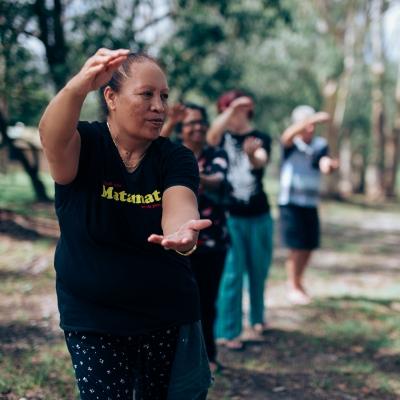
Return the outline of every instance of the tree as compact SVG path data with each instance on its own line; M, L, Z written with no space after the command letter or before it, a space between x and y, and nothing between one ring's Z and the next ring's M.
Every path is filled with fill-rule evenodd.
M33 7L34 12L37 17L39 30L38 37L45 47L46 55L50 73L53 81L57 90L61 89L64 85L69 74L69 66L67 62L68 47L66 43L63 20L63 5L61 0L54 0L51 2L45 0L36 0Z
M161 49L160 58L164 61L172 87L178 88L178 97L183 98L189 96L202 98L205 103L215 99L224 91L230 88L242 86L242 78L245 67L240 56L246 46L251 42L264 40L266 36L270 34L275 25L283 21L287 22L291 19L289 12L282 6L280 1L266 1L258 0L241 2L236 0L208 1L181 0L177 1L172 11L172 18L175 28L167 43Z
M383 82L385 70L383 51L382 22L383 4L383 0L372 0L371 7L371 23L372 21L371 39L372 55L373 59L371 64L372 86L372 116L371 114L372 137L371 156L367 174L367 195L373 200L382 200L385 196L385 185L384 181L385 177L385 112Z
M388 165L387 170L385 191L387 197L396 197L396 181L398 168L400 148L400 62L399 60L397 71L397 79L395 87L395 92L394 96L395 102L395 107L393 127L392 128L391 133L388 139L389 144L387 154Z
M10 153L19 161L30 178L37 200L42 201L50 201L44 186L39 177L39 161L36 157L28 158L22 149L16 146L14 142L7 134L7 128L10 121L15 122L24 118L26 122L37 116L43 103L46 99L43 93L38 89L39 83L36 78L40 76L39 71L32 65L32 55L18 43L18 38L25 30L29 20L29 5L3 1L0 6L0 15L4 16L0 19L0 59L2 67L0 71L0 129L3 145L7 147ZM29 111L28 105L33 105Z

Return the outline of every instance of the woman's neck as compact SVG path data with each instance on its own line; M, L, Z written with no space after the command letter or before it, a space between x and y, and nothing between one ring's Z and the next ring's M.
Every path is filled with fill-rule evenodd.
M119 126L108 119L107 124L111 137L117 148L120 152L129 153L130 156L135 155L142 155L147 149L150 145L152 141L139 138L136 138L131 135L124 133Z

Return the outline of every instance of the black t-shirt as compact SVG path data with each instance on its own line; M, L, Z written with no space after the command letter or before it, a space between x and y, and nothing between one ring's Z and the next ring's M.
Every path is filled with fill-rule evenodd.
M192 322L200 319L197 288L190 267L188 258L154 244L148 243L147 238L151 233L161 234L162 198L163 192L171 186L180 185L188 187L197 194L199 180L197 163L192 153L183 146L174 144L167 139L160 137L151 144L138 168L132 173L128 173L113 142L105 123L95 123L80 122L78 128L81 138L81 150L78 175L70 185L56 185L56 210L61 230L61 235L56 249L55 262L57 277L56 283L62 329L80 330L126 334L147 333L170 325Z
M243 144L246 138L251 137L255 137L261 139L265 150L270 158L271 140L269 136L258 131L254 131L241 135L228 131L224 133L220 146L227 152L229 162L228 179L232 187L232 191L229 209L230 215L247 217L256 216L269 212L270 208L267 196L263 189L263 182L264 168L258 169L253 168L247 155L243 149Z
M228 168L228 159L225 151L219 148L209 147L205 147L198 159L199 170L205 175L212 175L216 173L220 173L224 179L220 187L214 190L204 188L200 185L198 200L200 217L206 219L210 219L213 223L210 227L199 232L198 245L197 253L205 253L226 250L228 242L228 234L226 226L226 208L223 202L223 198L230 189L227 185L226 177Z

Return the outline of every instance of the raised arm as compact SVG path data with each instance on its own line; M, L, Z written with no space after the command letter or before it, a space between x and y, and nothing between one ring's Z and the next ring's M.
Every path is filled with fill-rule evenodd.
M208 130L206 139L208 144L211 146L217 146L220 144L223 134L227 128L232 117L238 109L249 109L253 107L253 103L250 97L243 96L236 99L221 113L215 119Z
M39 129L40 137L53 179L60 184L67 184L73 181L77 174L81 142L80 137L76 129L83 103L88 93L99 88L109 81L114 70L120 66L128 54L130 50L117 50L99 49L96 54L88 59L82 68L51 101L47 107L39 123Z
M160 133L160 136L166 137L170 137L177 124L182 121L185 117L186 113L186 109L184 105L179 103L174 105L169 109L168 113L168 117L166 123L164 124Z
M199 215L197 201L195 194L189 188L182 186L174 186L169 188L164 192L162 200L163 213L162 216L162 223L163 235L158 235L154 234L149 237L148 241L154 243L159 244L168 249L172 249L181 252L186 252L191 250L196 245L199 231L206 228L211 225L211 220L200 220Z
M304 120L299 122L292 125L284 131L281 137L281 142L284 147L290 147L293 143L293 139L303 131L307 126L311 124L316 125L314 124L329 122L330 118L329 114L325 112L319 112Z

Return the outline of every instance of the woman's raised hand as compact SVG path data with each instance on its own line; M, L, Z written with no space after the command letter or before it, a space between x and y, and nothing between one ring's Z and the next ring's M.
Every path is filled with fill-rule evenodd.
M170 107L168 111L168 119L170 119L172 123L176 124L183 121L187 113L187 109L186 108L183 104L177 103Z
M69 88L74 90L77 94L86 95L91 91L99 89L99 88L110 80L114 70L118 68L126 59L130 51L131 50L125 49L112 50L104 48L101 48L91 57L87 60L79 72L68 83Z
M253 101L250 97L246 96L241 96L232 101L229 107L230 108L236 111L243 110L250 111L248 110L253 110L254 106L254 102Z

